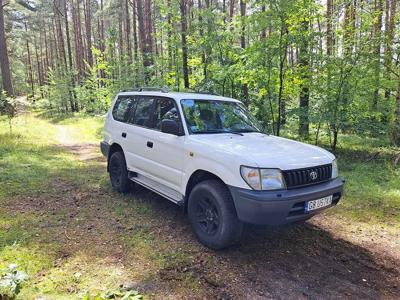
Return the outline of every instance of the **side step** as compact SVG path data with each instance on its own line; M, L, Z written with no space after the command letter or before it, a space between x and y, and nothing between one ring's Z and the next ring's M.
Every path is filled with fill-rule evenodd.
M135 172L129 172L128 175L130 180L150 190L171 201L181 206L185 205L184 204L184 200L183 195L176 191L166 186L147 177L142 175Z

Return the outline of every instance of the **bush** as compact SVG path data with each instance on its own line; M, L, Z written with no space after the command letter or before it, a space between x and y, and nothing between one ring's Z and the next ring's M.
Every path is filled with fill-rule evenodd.
M6 115L8 118L9 122L10 134L12 131L12 120L14 117L16 113L16 103L14 99L10 97L8 97L4 90L0 95L0 115Z
M20 293L22 283L28 279L28 276L23 272L17 270L17 264L11 264L3 273L0 277L0 298L5 300L10 299L14 299Z

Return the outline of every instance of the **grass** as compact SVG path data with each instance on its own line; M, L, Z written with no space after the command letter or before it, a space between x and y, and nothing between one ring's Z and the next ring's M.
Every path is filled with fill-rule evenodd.
M58 222L57 218L68 213L62 210L56 211L53 215L44 217L40 211L34 211L21 207L16 211L10 211L6 207L15 205L15 200L22 197L34 200L44 194L56 195L60 193L59 188L54 185L54 179L63 180L74 183L82 191L89 190L99 186L105 179L99 181L99 177L101 165L95 161L81 162L73 155L58 145L61 141L59 126L71 127L73 135L70 139L78 143L82 141L89 142L98 142L101 134L102 126L102 117L72 116L66 119L56 121L52 119L40 117L38 113L21 115L13 120L12 133L9 132L8 122L5 118L0 119L0 183L0 249L0 270L5 269L10 263L15 263L32 278L20 295L21 299L26 299L43 293L54 299L66 298L77 299L73 286L90 287L96 287L99 281L90 283L92 277L101 276L101 272L90 264L93 270L88 270L78 283L74 281L71 286L67 284L75 272L72 270L88 259L78 256L61 268L54 266L56 255L62 245L43 229L45 223ZM107 281L112 287L113 273L106 269L101 269L104 276L109 274ZM46 280L36 281L41 272L47 272ZM96 261L95 266L102 265Z
M353 136L343 136L341 148L337 152L338 157L340 174L346 179L345 197L335 214L344 214L356 221L372 223L385 223L391 225L395 225L400 223L400 165L395 166L395 159L396 155L400 155L399 149L392 148L380 140L368 138L363 139Z
M68 116L52 115L40 111L19 116L13 120L13 133L9 133L7 119L0 119L0 208L0 270L14 262L31 277L23 287L20 300L43 296L47 299L72 299L81 298L89 291L92 295L119 287L122 278L131 277L139 280L153 280L160 269L166 272L179 270L174 276L179 276L180 287L190 291L199 289L197 276L191 270L183 271L193 258L187 250L179 248L171 248L170 243L155 235L154 228L163 224L152 211L152 205L145 201L132 201L132 195L124 196L112 194L103 162L95 159L82 160L59 144L62 138L74 143L99 143L104 118L76 114ZM396 230L400 223L400 166L394 167L394 158L400 149L392 148L384 141L347 135L340 137L340 147L337 153L341 175L346 178L346 193L340 205L327 213L334 217L344 218L355 224L373 225ZM92 238L99 238L105 253L98 253L88 245L72 245L74 252L63 258L65 246L61 238L85 230L85 226L103 217L105 221L120 220L127 227L134 228L129 235L110 234L99 232ZM133 265L128 271L121 263L109 262L106 243L110 237L125 250L124 257ZM45 196L63 201L71 192L72 187L78 207L52 207L50 202L34 203ZM80 197L93 193L102 200L87 207L79 208ZM25 207L26 201L33 201L29 207Z

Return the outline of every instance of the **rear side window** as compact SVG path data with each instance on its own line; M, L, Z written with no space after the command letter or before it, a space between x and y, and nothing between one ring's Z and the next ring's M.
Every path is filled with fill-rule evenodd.
M127 122L132 108L134 105L135 101L133 97L119 97L116 101L112 111L112 115L115 120L122 122Z
M152 98L148 98L144 97L145 98L139 98L137 102L137 103L133 120L131 123L137 125L151 128L151 121L152 123L151 113L153 105L153 102L156 100Z
M154 115L154 119L153 123L155 129L160 130L161 128L161 124L162 120L166 119L173 120L179 123L179 117L177 107L172 99L164 98L158 98L155 106Z

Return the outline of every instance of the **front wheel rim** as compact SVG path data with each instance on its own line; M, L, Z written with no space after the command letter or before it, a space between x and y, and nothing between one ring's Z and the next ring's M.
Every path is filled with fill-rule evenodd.
M214 235L217 233L220 223L220 217L217 208L211 199L207 198L202 198L197 202L196 209L196 222L201 231L208 235Z

